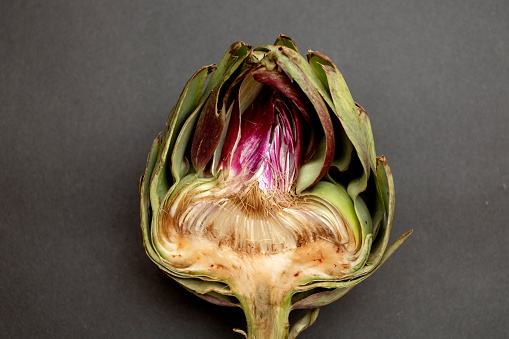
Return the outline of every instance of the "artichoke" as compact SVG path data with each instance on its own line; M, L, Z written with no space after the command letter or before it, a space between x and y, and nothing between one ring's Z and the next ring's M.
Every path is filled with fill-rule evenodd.
M149 153L145 172L140 179L141 225L145 249L152 261L187 290L216 305L242 307L247 321L247 332L235 330L249 338L293 338L315 321L320 307L336 300L374 272L408 236L410 231L387 247L393 217L395 197L391 172L385 157L376 157L370 122L364 109L354 102L341 73L329 58L318 52L311 52L303 59L291 38L281 34L274 44L254 48L241 42L233 43L219 64L202 67L189 80L168 119L164 133L156 138ZM290 329L288 314L295 309L311 310Z

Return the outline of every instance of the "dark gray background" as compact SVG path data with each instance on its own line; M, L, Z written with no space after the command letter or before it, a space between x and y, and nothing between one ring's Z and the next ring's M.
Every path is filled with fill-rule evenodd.
M509 336L509 272L507 243L509 232L509 137L509 3L505 1L400 1L164 1L1 1L0 8L0 331L3 338L242 338L230 329L245 326L242 311L210 305L181 289L153 265L144 253L139 226L138 183L151 142L163 128L168 114L188 78L201 66L218 62L231 43L241 40L253 45L272 44L280 32L292 36L303 53L312 48L332 58L344 74L355 100L364 106L371 118L378 154L386 154L394 174L397 204L392 240L412 228L415 232L381 269L334 304L322 308L317 323L303 333L301 338L501 338Z

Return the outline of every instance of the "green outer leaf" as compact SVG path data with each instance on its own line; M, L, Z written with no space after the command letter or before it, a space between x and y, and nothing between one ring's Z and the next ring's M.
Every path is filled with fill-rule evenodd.
M380 185L378 181L378 176L375 171L372 174L375 180L376 197L375 206L375 211L372 215L373 227L372 232L374 237L376 238L381 225L385 215L385 208L382 196L381 195Z
M226 284L214 281L204 280L203 277L193 278L186 277L182 278L178 278L171 274L168 275L171 277L187 290L199 297L207 301L221 306L234 307L240 307L237 300L231 292L230 286Z
M319 312L319 308L315 308L306 314L304 317L294 324L288 336L288 339L293 339L297 337L300 333L313 324L316 320L318 316Z
M340 120L345 131L352 142L356 150L364 169L366 175L369 176L369 169L370 165L374 165L374 158L370 160L370 154L367 143L365 127L360 117L347 85L341 73L332 61L327 57L318 52L311 52L308 56L309 63L313 66L314 70L320 74L319 79L326 79L326 83L324 86L329 88L330 93L323 98L331 96L333 103L334 111ZM321 65L322 72L319 70ZM369 132L372 132L370 127Z
M369 258L366 266L376 265L380 261L388 241L392 224L392 217L391 215L390 224L387 225L390 212L393 216L394 210L395 194L392 176L387 162L383 156L376 159L377 172L375 171L377 195L376 200L377 210L374 217L374 222L376 222L374 233L376 238ZM387 220L383 220L386 215ZM389 194L389 198L387 198L387 193ZM383 207L380 209L377 207L379 206ZM380 223L377 222L380 217ZM392 200L391 204L388 203Z
M386 213L387 217L387 223L389 231L393 221L395 205L395 191L393 179L391 170L385 157L382 156L377 158L377 164L376 168L378 175L379 182Z
M292 309L299 309L314 308L324 306L329 304L337 300L351 290L353 286L342 288L338 288L328 291L321 292L315 293L293 304Z
M182 285L188 289L192 290L200 294L205 294L211 292L215 292L222 295L232 295L231 291L229 286L225 284L213 281L210 281L191 278L193 279L186 278L182 279L180 278L176 278L172 276L178 283Z
M371 168L375 171L376 165L375 161L376 157L375 145L374 141L373 134L369 117L364 108L357 103L355 103L356 108L360 119L363 125L367 144L368 149Z
M140 179L140 205L141 227L145 250L150 259L160 267L161 267L161 262L159 257L155 252L150 239L150 232L149 225L151 225L151 217L154 212L150 210L149 188L150 180L149 180L151 176L157 160L160 150L160 134L154 141L151 147L147 160L146 168L144 173Z
M220 294L216 292L213 291L203 294L198 293L191 289L189 289L183 286L185 289L198 297L206 301L219 306L234 307L240 307L236 298L232 297L228 295Z

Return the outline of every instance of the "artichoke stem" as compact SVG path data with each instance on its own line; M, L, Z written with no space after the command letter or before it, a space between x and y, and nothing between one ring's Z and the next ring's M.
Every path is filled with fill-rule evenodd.
M257 293L245 299L241 302L247 321L247 339L283 339L288 338L289 328L289 315L291 308L290 302L291 298L278 297L274 298L275 296L270 294L270 290L266 285L258 286ZM289 299L288 301L284 299Z

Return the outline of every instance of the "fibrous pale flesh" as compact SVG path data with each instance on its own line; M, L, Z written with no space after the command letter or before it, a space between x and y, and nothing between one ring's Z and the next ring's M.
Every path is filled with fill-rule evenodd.
M274 44L255 48L239 42L232 45L219 64L203 67L187 83L178 102L171 112L163 135L156 138L150 151L145 172L140 181L141 224L145 248L152 261L185 288L200 297L218 305L241 307L246 315L247 331L235 330L251 338L293 338L315 321L320 307L336 300L374 272L411 233L407 233L387 247L394 211L394 185L386 158L376 156L370 122L364 109L353 101L342 75L330 59L318 52L310 52L305 61L289 37L281 34ZM290 328L287 315L294 309L310 309L309 313Z

